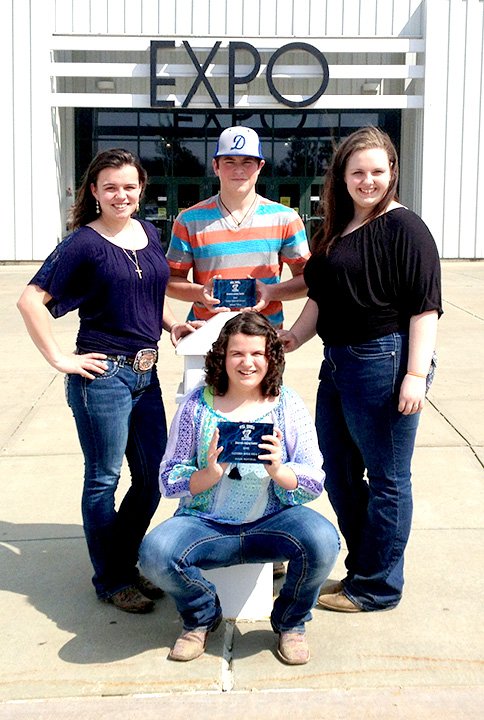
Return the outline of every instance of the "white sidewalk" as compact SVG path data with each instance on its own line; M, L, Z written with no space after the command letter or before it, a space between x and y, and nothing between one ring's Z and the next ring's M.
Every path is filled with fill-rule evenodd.
M176 664L165 657L180 628L174 605L168 597L158 602L155 612L146 616L128 615L97 601L90 582L91 571L82 531L80 505L83 465L73 421L63 396L63 378L47 365L29 339L14 304L35 266L0 265L1 394L0 519L0 634L3 642L0 675L0 718L97 718L118 718L124 713L131 718L185 718L195 713L201 718L274 718L289 714L295 718L476 719L484 716L484 611L483 607L484 487L484 262L443 261L444 313L439 325L438 370L421 422L413 470L415 505L413 529L407 553L405 594L400 606L391 612L348 615L316 610L307 630L313 658L308 665L294 668L282 665L275 656L275 638L268 623L223 624L210 639L205 656L189 664ZM286 384L295 388L313 411L322 348L317 338L287 357ZM164 336L161 342L160 376L169 420L173 415L184 363ZM75 315L54 322L57 335L65 349L73 347L77 322ZM173 514L176 503L163 500L153 523ZM287 327L296 316L304 301L286 303ZM331 519L335 519L325 495L313 505ZM171 303L179 319L186 315L187 305ZM332 577L343 575L343 550Z

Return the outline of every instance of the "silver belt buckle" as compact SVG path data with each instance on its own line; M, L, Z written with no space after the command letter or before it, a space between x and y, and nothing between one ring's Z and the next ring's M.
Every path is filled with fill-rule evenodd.
M136 355L133 362L133 371L137 373L144 373L150 371L157 361L158 355L157 350L149 348L139 350Z

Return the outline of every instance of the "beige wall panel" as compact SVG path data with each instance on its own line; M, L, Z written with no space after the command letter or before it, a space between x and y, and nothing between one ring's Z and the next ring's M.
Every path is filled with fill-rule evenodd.
M421 0L296 0L232 0L228 3L223 0L119 0L115 3L105 0L55 0L55 30L59 33L86 33L166 35L261 36L337 36L417 36L421 35L422 17Z

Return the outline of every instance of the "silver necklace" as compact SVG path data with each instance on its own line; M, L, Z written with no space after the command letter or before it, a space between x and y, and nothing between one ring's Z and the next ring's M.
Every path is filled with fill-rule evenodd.
M129 251L133 254L133 258L131 256L125 248L121 247L122 251L124 252L126 256L131 262L135 267L136 272L138 275L139 279L142 279L142 270L139 264L136 250L133 250Z
M124 253L128 259L135 267L136 272L138 275L139 279L142 279L142 270L139 264L136 250L130 250L133 256L133 257L129 254L125 248L120 245L118 245ZM108 231L110 237L115 238L119 235L119 233L115 233L106 226L101 219L102 226ZM135 230L133 225L130 220L129 229L131 235L134 235Z
M220 202L224 209L228 212L234 223L237 228L241 226L247 216L252 209L257 199L257 193L255 196L253 201L250 206L246 212L240 220L240 221L235 218L233 214L223 201L219 193L219 198Z

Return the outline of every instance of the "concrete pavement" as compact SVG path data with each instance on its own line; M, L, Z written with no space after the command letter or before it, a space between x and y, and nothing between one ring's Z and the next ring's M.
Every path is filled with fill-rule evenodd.
M193 712L201 718L275 718L289 712L295 718L409 718L416 719L484 717L484 612L483 608L484 484L484 262L443 261L444 313L439 325L438 370L420 425L413 470L415 505L413 529L406 557L406 590L400 606L391 612L344 615L316 609L307 628L313 659L307 666L293 668L282 665L275 656L275 639L268 622L224 623L210 639L205 656L189 664L174 664L165 657L180 628L177 613L169 597L158 602L155 612L146 616L128 615L96 600L90 581L91 571L83 536L80 509L83 464L73 420L63 396L63 378L47 365L29 339L14 303L37 265L0 265L0 410L0 631L1 637L0 718L119 718L124 712L132 718L187 717ZM315 339L287 358L285 382L296 389L313 412L321 348L319 340ZM183 359L175 356L166 335L161 342L160 374L169 420L173 415L175 394L183 373ZM55 333L65 349L73 346L78 319L72 315L54 322ZM163 500L152 524L172 515L176 503ZM287 327L296 317L304 301L286 303ZM325 495L312 505L334 521ZM342 577L344 550L331 577ZM187 306L173 301L174 312L182 319Z

